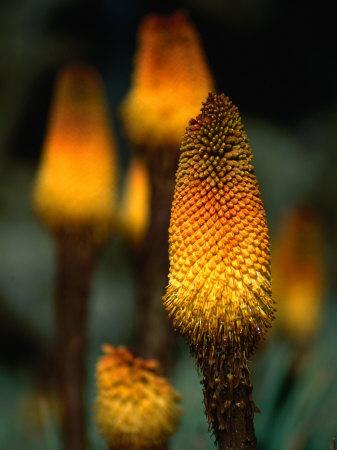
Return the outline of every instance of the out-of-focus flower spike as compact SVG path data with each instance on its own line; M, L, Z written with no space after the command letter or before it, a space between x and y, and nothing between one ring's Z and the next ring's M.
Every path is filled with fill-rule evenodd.
M119 219L121 231L132 244L137 246L142 242L148 227L150 211L150 184L148 170L143 160L139 157L133 157L130 164L126 177L121 205L120 208Z
M86 434L84 399L87 322L87 304L90 292L92 272L94 268L97 250L109 236L114 221L116 196L116 150L110 127L106 102L102 82L96 71L90 67L80 64L69 66L62 70L57 79L43 152L33 192L33 204L35 211L43 223L52 234L55 241L57 260L57 267L55 293L55 304L57 379L61 404L62 437L64 448L75 450L84 450L86 446Z
M33 200L35 210L42 221L53 233L63 228L72 229L89 228L97 241L104 240L109 233L114 219L116 196L116 151L109 121L107 107L101 79L93 68L81 64L68 66L60 72L56 84L42 157L34 189Z
M96 424L111 450L140 450L161 448L175 431L179 423L181 414L180 404L180 398L167 379L161 376L159 364L156 360L146 360L134 357L130 351L123 347L113 347L107 344L103 348L104 355L99 359L96 369L97 390L96 409Z
M276 326L287 334L292 339L299 342L306 342L319 328L322 313L325 285L324 241L321 223L313 211L307 208L297 208L288 212L282 221L278 238L275 243L273 250L273 290L278 306Z
M198 33L188 17L182 11L167 15L153 14L145 17L140 26L139 31L131 85L121 105L121 116L126 134L134 150L143 156L148 169L151 187L151 201L149 226L144 240L149 243L142 255L142 266L136 275L139 292L139 322L138 329L142 331L137 338L139 355L159 358L164 370L169 367L172 341L170 326L165 315L158 308L158 293L165 287L168 268L167 257L167 234L170 205L179 147L187 121L198 112L200 103L214 86Z
M204 394L206 414L221 449L256 448L253 421L255 408L251 398L252 387L250 383L247 361L254 351L257 343L271 325L274 313L274 303L271 296L271 286L269 240L265 214L252 162L252 155L237 107L224 95L210 94L202 107L201 114L190 121L182 142L169 230L169 252L170 262L169 283L164 300L164 305L174 325L187 339L203 373Z
M199 36L194 26L185 14L180 11L170 15L151 15L145 18L139 29L138 48L135 60L135 65L131 88L122 105L121 112L127 134L131 142L136 148L151 151L162 149L171 151L179 148L186 124L189 118L197 114L201 102L209 92L215 88L202 48Z

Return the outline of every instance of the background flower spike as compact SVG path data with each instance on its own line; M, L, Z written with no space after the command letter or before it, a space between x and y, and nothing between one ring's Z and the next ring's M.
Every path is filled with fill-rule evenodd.
M190 121L182 142L169 230L169 250L170 262L169 283L164 300L164 305L176 329L185 336L203 374L204 398L207 417L221 449L255 449L256 445L253 422L255 407L251 399L251 386L247 361L253 353L258 342L270 326L273 318L274 308L271 292L269 240L265 214L252 162L252 155L237 107L224 95L210 94L202 107L200 115Z
M198 113L201 102L214 85L198 33L193 24L186 14L179 11L169 14L151 14L142 21L139 29L133 75L131 79L131 87L121 105L121 115L126 134L135 151L142 155L148 171L150 187L150 212L149 223L142 246L134 256L136 281L138 286L137 337L137 354L143 357L153 357L159 360L164 371L168 371L172 365L171 351L173 339L172 331L166 315L161 306L161 299L165 290L168 268L168 230L171 200L174 186L174 176L177 164L179 147L188 119Z
M193 24L183 12L179 11L172 14L166 15L153 14L146 17L140 26L138 38L138 48L135 60L135 67L132 79L132 86L121 107L122 116L126 132L132 144L138 149L142 149L148 153L159 149L174 152L179 147L187 121L197 113L201 102L214 85L198 34Z
M86 446L86 436L84 401L86 337L87 333L87 305L97 250L110 235L115 215L116 183L116 150L109 123L107 108L102 81L96 70L83 64L75 64L67 67L61 71L56 81L55 90L42 156L33 193L33 207L40 220L47 228L55 239L57 264L55 299L57 379L62 406L62 426L63 448L67 450L84 450Z
M138 156L134 156L131 160L126 176L119 215L119 223L122 233L129 242L131 247L139 247L142 243L149 224L150 206L150 194L151 196L149 177L148 171L143 159Z
M167 379L161 375L158 360L136 358L126 347L113 347L109 345L103 345L104 355L99 359L96 369L97 392L96 407L96 423L109 448L113 450L157 450L164 449L170 436L175 432L179 424L181 415L180 402L180 397L172 387Z
M73 64L61 70L56 80L54 97L52 103L46 138L43 147L42 156L33 191L33 204L35 212L52 233L57 234L63 229L72 230L76 233L81 229L85 229L92 234L93 240L98 243L104 241L110 234L115 215L117 174L116 148L109 121L108 110L101 78L94 68L83 64Z
M320 327L322 317L325 295L326 284L325 251L325 242L321 223L315 211L307 207L298 207L288 211L281 223L278 237L273 248L272 264L273 268L273 291L278 307L278 312L275 327L283 332L292 340L300 344L303 353L302 344L308 344Z

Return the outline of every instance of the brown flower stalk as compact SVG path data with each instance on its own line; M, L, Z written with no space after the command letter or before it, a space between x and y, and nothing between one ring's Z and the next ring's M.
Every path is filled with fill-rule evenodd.
M164 305L174 325L186 338L203 374L204 398L206 414L221 450L256 449L253 420L255 407L251 397L252 388L247 362L253 353L258 342L270 326L274 310L271 297L269 243L265 214L252 164L252 155L240 118L238 110L226 96L209 94L200 115L190 121L182 142L169 230L169 251L170 261L169 284L164 300Z
M104 355L99 359L96 369L97 388L96 411L96 421L98 428L111 450L159 450L164 448L169 437L175 432L180 420L181 412L179 403L181 399L166 379L160 375L159 363L155 360L146 360L134 357L126 348L122 347L115 348L109 345L103 346Z
M113 142L107 118L107 111L100 78L92 68L74 64L61 72L57 80L47 134L33 195L34 208L42 223L48 228L55 240L57 257L57 270L55 300L57 374L62 406L62 428L65 450L83 450L85 446L85 415L83 399L83 393L85 382L85 360L87 317L87 303L90 291L91 277L97 250L109 236L114 218L116 167Z
M168 267L167 250L167 232L169 220L169 208L174 185L174 176L178 155L178 150L187 120L197 113L201 101L214 86L201 46L199 35L190 21L181 11L170 15L151 15L145 18L140 27L134 73L131 87L121 107L121 112L126 133L135 150L143 155L148 170L151 191L150 220L143 247L138 254L136 274L140 294L137 316L139 323L138 346L137 353L144 357L152 357L159 360L164 370L168 368L170 357L169 349L172 338L169 325L160 302L165 286Z

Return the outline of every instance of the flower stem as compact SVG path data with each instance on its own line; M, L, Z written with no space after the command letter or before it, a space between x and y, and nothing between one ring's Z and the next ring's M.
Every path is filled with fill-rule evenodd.
M145 238L143 247L140 251L135 268L137 288L139 294L137 316L137 353L143 358L153 358L158 359L165 374L171 365L171 355L170 348L172 347L173 333L161 301L167 282L167 275L169 266L168 257L168 230L171 204L174 186L174 175L176 167L177 156L175 152L165 157L162 152L158 151L155 156L150 157L147 162L151 187L151 201L150 224Z
M227 404L228 409L226 412L229 418L227 426L224 429L219 427L217 434L217 439L220 450L256 450L257 444L254 428L254 404L251 399L252 388L248 377L246 380L242 380L232 391L228 388L223 390L220 394L221 401Z
M86 446L85 427L84 389L85 385L85 360L87 333L87 306L90 289L91 278L96 247L93 242L91 235L88 231L69 234L65 232L57 234L57 271L55 301L56 335L57 373L62 412L62 433L64 450L84 450Z
M197 355L197 362L203 373L203 388L205 409L207 418L215 436L219 450L257 450L257 444L254 427L254 413L258 411L252 399L252 386L246 356L239 343L225 345L223 349L216 351L212 348Z

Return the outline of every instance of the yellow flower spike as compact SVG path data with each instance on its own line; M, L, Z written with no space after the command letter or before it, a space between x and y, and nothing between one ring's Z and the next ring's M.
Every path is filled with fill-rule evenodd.
M273 253L273 289L278 305L278 311L276 324L294 340L305 342L310 338L319 327L323 305L325 284L325 273L323 235L319 221L313 212L304 208L298 208L289 212L281 224L280 235L275 245Z
M38 215L51 231L56 232L62 228L71 229L87 228L91 230L96 241L102 241L109 234L115 213L116 169L115 143L111 134L107 108L101 79L94 69L83 65L71 65L60 72L56 84L46 138L33 196L34 207Z
M188 119L197 113L201 102L213 87L213 81L208 68L197 31L186 15L181 12L177 12L169 16L151 15L144 19L139 31L138 48L135 60L135 66L131 88L122 105L121 111L125 129L130 140L135 147L151 151L160 148L169 150L178 148Z
M254 412L247 360L254 351L256 344L269 328L273 319L274 305L271 295L269 240L265 214L252 162L252 155L237 107L224 95L209 94L200 114L189 122L182 142L169 230L169 250L170 262L169 283L163 302L174 326L186 337L203 373L206 414L221 448L254 448L255 439L252 419Z
M120 224L122 231L130 240L133 244L137 245L141 243L148 228L150 211L150 184L148 172L146 166L140 157L133 157L128 170L125 182L123 196L120 211Z
M232 331L237 337L250 336L259 337L270 326L274 310L271 298L269 240L264 210L252 164L252 156L237 108L223 95L210 95L197 118L190 121L182 143L170 224L170 265L169 284L164 301L165 306L175 325L188 339L193 346L199 346L207 339L217 345L228 339L228 332ZM223 324L223 334L218 337L219 326Z
M108 444L109 448L119 450L144 450L150 448L155 448L166 443L169 437L175 432L180 420L181 412L179 404L180 398L171 386L167 379L161 376L158 362L154 360L147 360L136 358L124 347L115 348L106 344L103 348L104 355L99 359L96 369L97 388L96 411L96 422L99 429Z

